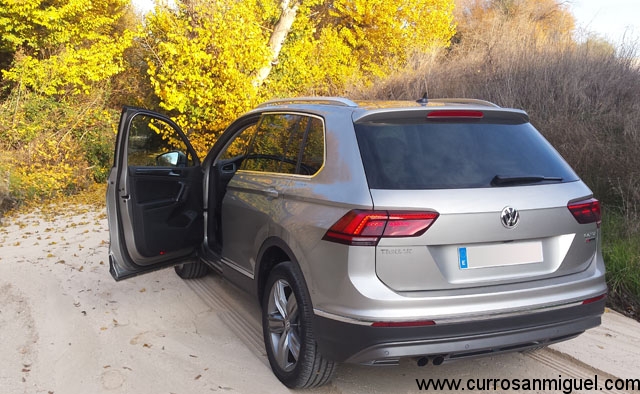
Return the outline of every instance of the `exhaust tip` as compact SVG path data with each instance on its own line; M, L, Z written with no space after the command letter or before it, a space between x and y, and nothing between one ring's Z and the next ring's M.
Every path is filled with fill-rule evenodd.
M444 357L440 355L439 356L435 356L432 361L433 365L439 366L440 365L444 362Z
M417 366L422 367L427 365L429 361L430 360L426 357L420 357L417 361Z

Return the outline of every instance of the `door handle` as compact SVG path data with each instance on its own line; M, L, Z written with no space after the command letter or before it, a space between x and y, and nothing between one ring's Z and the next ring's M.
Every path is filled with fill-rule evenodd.
M188 186L183 182L180 182L180 189L177 195L176 194L175 202L178 203L182 202L186 200L188 190Z
M236 165L235 163L227 163L221 167L220 172L223 174L234 174L236 171L237 170Z
M279 197L279 192L274 188L269 188L264 190L264 194L270 199L274 199Z

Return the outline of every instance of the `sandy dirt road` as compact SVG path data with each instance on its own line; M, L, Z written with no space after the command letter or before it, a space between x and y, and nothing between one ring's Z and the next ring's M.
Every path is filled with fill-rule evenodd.
M90 394L109 393L289 393L271 373L264 351L257 303L215 274L193 281L182 281L169 269L116 283L108 273L108 231L104 210L59 207L55 215L34 212L3 220L0 230L0 393ZM640 325L616 314L605 314L605 325L575 340L530 354L512 354L435 366L419 367L407 360L396 367L370 367L341 365L332 384L308 393L418 393L416 379L441 378L517 378L521 379L592 378L597 374L599 379L640 377ZM601 390L618 394L622 390Z

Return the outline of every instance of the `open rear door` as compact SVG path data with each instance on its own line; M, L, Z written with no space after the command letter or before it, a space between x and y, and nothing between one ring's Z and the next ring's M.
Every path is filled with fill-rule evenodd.
M110 237L110 271L115 280L119 280L189 260L194 257L196 248L202 243L204 228L203 221L202 168L195 151L184 134L176 124L165 116L142 109L126 107L122 111L115 148L114 163L109 176L107 195L107 207Z

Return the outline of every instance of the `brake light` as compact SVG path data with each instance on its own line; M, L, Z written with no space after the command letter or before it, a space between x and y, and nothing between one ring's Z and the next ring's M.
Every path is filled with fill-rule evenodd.
M381 238L388 237L416 237L422 235L433 223L437 218L439 214L435 212L378 211L352 210L347 213L328 230L323 239L329 241L355 246L376 246Z
M427 119L444 119L451 118L474 119L481 119L484 115L482 111L466 110L439 110L437 111L432 111L427 115Z
M577 222L581 224L596 223L598 227L600 227L601 221L601 209L600 202L594 198L589 199L571 203L568 204L568 209L570 210Z

